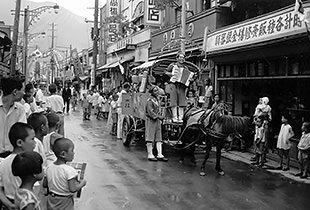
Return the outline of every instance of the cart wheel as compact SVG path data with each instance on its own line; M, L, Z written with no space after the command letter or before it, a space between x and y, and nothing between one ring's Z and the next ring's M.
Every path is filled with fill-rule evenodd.
M129 147L130 144L133 137L133 133L131 132L130 131L130 126L131 128L129 120L125 118L123 122L122 134L123 144L125 147Z

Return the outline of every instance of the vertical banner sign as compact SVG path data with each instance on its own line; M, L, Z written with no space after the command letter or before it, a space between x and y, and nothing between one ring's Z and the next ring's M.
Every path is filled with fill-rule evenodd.
M119 32L119 24L115 22L110 22L107 27L108 27L108 43L113 43L118 41L117 33ZM117 15L120 14L120 0L108 0L107 3L107 11L108 17L112 17Z
M162 22L162 11L155 9L155 0L145 0L145 25L160 26L161 26Z
M82 68L78 54L77 50L76 48L72 50L71 54L73 61L73 65L74 63L75 70L74 74L77 75L81 75L82 73Z
M85 48L82 52L82 60L83 72L83 76L86 72L88 75L89 61L88 50L86 49Z

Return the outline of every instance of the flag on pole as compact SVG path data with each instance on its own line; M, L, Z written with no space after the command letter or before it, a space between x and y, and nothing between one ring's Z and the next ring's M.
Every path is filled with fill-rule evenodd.
M120 61L118 61L118 65L122 75L123 73L124 75L125 70L123 66L121 65Z
M302 2L301 0L296 0L295 5L294 11L297 13L298 13L303 16L304 16L304 13L305 11L303 7Z
M302 2L302 0L296 0L295 5L294 12L295 12L300 15L301 22L302 21L306 22L305 23L306 28L308 37L310 41L310 32L308 26L308 25L310 22L310 10L308 9L304 9Z

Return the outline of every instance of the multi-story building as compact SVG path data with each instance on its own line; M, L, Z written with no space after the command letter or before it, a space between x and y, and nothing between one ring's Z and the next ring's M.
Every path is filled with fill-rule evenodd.
M9 64L10 56L9 56L11 48L12 41L11 40L11 27L6 25L5 24L3 21L0 21L0 77L5 75L9 74L10 69L9 68Z
M231 110L234 115L253 115L255 108L258 103L259 98L266 96L269 98L272 109L272 118L271 126L272 130L271 137L275 136L279 130L281 123L281 114L288 113L292 118L290 123L292 126L297 138L301 136L301 122L310 120L310 100L308 96L308 90L310 82L310 40L309 31L300 14L294 11L294 6L295 0L267 1L251 1L251 5L246 1L241 1L235 0L234 10L228 13L225 19L234 20L225 27L210 32L204 42L206 57L214 62L214 70L216 91L220 94L221 98L231 104ZM302 4L306 11L310 9L310 2L307 1Z
M101 32L104 37L104 46L106 50L106 64L98 68L96 75L104 74L103 78L107 79L110 78L111 86L113 88L120 86L125 81L130 80L130 72L131 68L148 60L151 35L151 31L155 28L159 28L162 21L161 12L156 9L156 14L152 16L153 20L148 16L152 15L147 11L153 6L149 4L150 0L107 0L106 9L102 9L103 18L101 19L107 20L103 26L105 33ZM124 18L111 21L111 17Z

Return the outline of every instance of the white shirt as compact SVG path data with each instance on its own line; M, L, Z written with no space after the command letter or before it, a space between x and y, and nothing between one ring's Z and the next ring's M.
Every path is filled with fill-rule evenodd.
M64 164L59 165L51 164L47 167L47 169L46 173L48 184L49 190L54 193L60 195L68 196L74 194L70 192L69 188L68 181L76 177L77 177L78 173L74 168L68 165Z
M122 100L122 94L124 93L128 93L124 90L120 90L122 91L118 93L119 97L117 101L117 105L118 109L117 107L118 113L122 114L121 113L122 107L121 108Z
M39 139L35 137L34 139L36 143L35 147L33 151L34 151L40 154L43 160L43 170L45 171L47 164L45 152L43 145L43 144Z
M23 107L20 103L15 102L10 108L8 112L5 111L3 107L2 98L0 98L0 153L4 152L5 151L12 151L13 149L8 137L9 129L10 131L11 126L17 122L22 122L27 123L26 117L26 113Z
M50 109L56 112L56 113L59 112L63 112L64 106L64 101L62 97L58 95L52 95L48 97L47 97L46 101L47 107L52 108Z
M37 91L35 99L37 100L35 101L42 102L44 101L44 95L41 89L39 88Z
M54 132L52 132L48 134L43 138L43 145L47 161L47 165L49 165L57 160L57 158L52 150L51 145L51 136L56 133Z
M212 85L208 85L210 86L206 86L205 89L205 97L212 97L212 93L213 89Z
M283 149L287 150L291 148L291 142L290 144L289 140L293 135L292 129L290 125L288 124L282 124L281 127L278 138L277 144L277 148L282 149Z
M15 158L16 154L11 154L2 161L0 165L0 187L2 187L4 188L4 192L7 197L11 199L14 199L16 190L18 189L21 184L21 180L20 178L13 175L11 166L14 158Z

